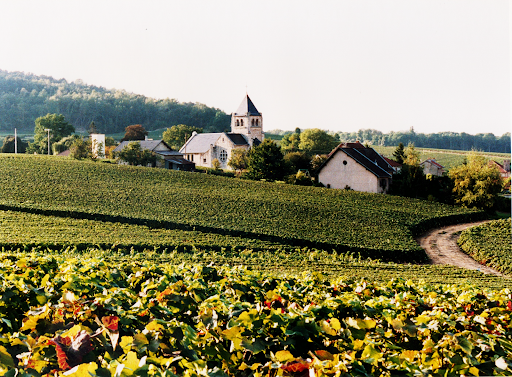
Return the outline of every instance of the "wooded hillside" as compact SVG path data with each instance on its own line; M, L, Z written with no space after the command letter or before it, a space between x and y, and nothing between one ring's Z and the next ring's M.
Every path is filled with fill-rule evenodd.
M181 103L174 99L159 100L119 90L84 84L81 80L69 83L64 79L55 79L51 77L0 70L0 131L13 131L15 127L20 131L34 131L34 119L52 112L62 114L78 131L86 129L93 120L99 132L106 133L122 132L128 125L141 124L148 130L170 127L179 124L185 124L203 128L207 132L220 132L228 129L230 124L230 116L221 110L198 103Z

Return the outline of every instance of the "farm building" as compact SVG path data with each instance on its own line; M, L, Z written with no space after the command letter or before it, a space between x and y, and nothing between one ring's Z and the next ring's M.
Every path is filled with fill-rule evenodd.
M420 163L420 165L423 169L424 174L427 175L429 174L433 176L442 176L445 171L443 166L439 164L436 160L431 158L424 161Z
M220 163L221 169L231 169L227 164L231 156L231 151L235 149L241 149L248 150L254 145L259 145L263 139L262 124L262 114L258 111L248 95L246 95L236 112L231 115L231 132L211 133L205 133L199 134L194 132L184 145L181 147L180 151L188 160L193 162L198 166L209 167L213 167L212 163L216 158Z
M122 150L131 143L135 142L139 144L142 150L150 150L160 157L155 166L158 167L162 167L175 170L191 171L195 170L195 164L192 162L185 159L182 153L174 150L162 140L142 140L138 141L123 141L115 148L113 152L118 152Z
M506 178L510 178L511 176L511 161L507 159L503 161L503 164L498 163L497 161L492 160L488 163L497 167L501 177L505 179Z
M353 143L342 143L335 148L328 156L325 162L317 169L318 181L328 188L343 189L351 189L357 191L376 193L386 193L390 187L392 176L394 170L386 160L378 153L370 147L366 147L358 142Z

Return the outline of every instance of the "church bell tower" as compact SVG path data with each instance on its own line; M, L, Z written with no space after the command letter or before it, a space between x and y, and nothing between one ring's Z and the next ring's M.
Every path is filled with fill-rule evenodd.
M252 147L254 143L258 144L263 141L262 120L262 114L257 109L247 94L246 95L235 113L232 113L231 120L231 132L244 135Z

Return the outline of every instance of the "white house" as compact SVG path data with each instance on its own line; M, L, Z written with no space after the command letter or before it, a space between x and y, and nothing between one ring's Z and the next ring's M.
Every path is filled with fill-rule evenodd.
M393 169L387 161L378 153L370 147L366 147L357 141L356 143L343 143L337 146L328 156L325 162L317 169L318 181L328 188L343 189L351 189L357 191L376 193L386 193L390 187Z
M232 149L241 149L248 150L254 145L259 145L264 137L262 119L262 114L258 111L248 95L246 95L236 112L231 114L231 132L211 133L194 133L181 148L180 152L184 155L187 160L194 162L197 166L208 167L212 167L213 160L217 159L220 163L222 169L231 169L227 164L231 156Z

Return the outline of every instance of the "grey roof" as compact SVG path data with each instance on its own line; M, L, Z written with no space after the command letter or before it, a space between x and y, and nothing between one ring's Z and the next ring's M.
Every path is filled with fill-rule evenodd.
M258 111L248 95L246 95L243 100L238 109L236 110L235 115L249 115L258 116L262 115Z
M169 149L170 152L173 149L162 140L133 140L131 141L124 141L119 144L114 150L114 151L118 152L125 148L128 144L132 142L136 142L140 144L142 150L149 149L147 150L153 151L156 147L162 143Z
M234 145L249 145L246 138L241 134L233 133L226 133L226 134L231 141L232 141Z
M181 147L180 152L183 153L205 153L209 150L211 145L215 144L218 139L224 133L203 133L201 134L195 134Z
M379 178L391 178L393 169L381 155L371 148L365 148L362 144L356 145L356 143L350 143L344 144L342 143L331 152L325 162L318 168L317 173L319 173L328 162L337 152L341 150L373 174Z
M344 152L351 157L361 165L369 171L379 178L391 178L391 173L386 170L382 167L378 165L378 159L373 160L369 158L366 154L370 154L371 153L366 153L358 148L339 148ZM364 149L370 149L377 155L379 154L369 147Z

